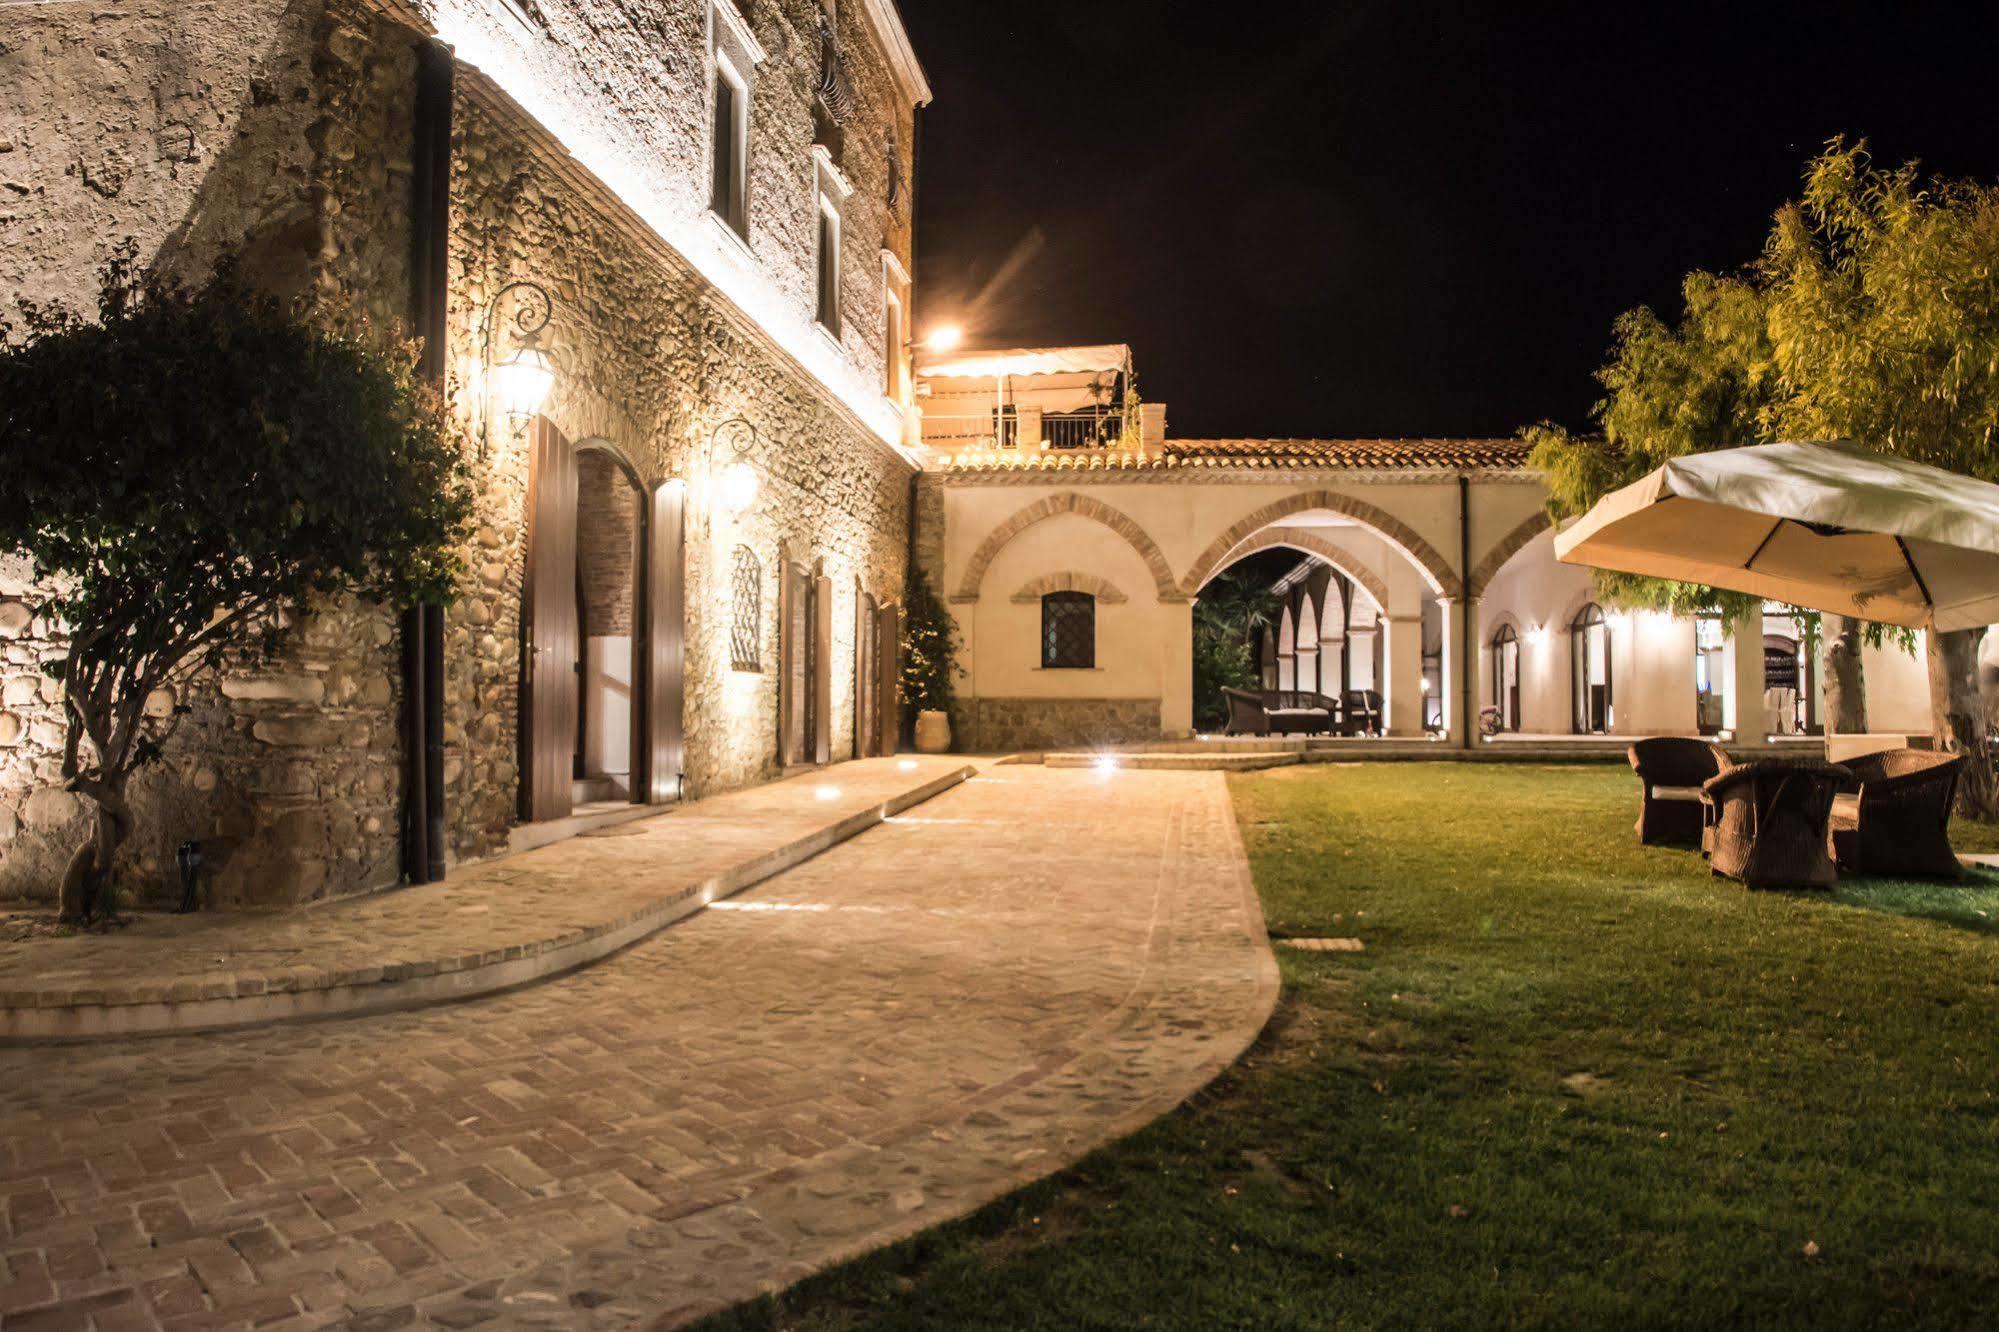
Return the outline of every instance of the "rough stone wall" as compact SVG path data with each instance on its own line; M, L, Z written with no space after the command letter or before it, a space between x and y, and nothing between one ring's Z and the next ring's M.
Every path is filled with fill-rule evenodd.
M355 293L370 315L392 324L405 310L412 37L365 14L309 4L193 4L104 11L68 6L0 10L0 143L0 174L33 211L0 220L0 284L27 298L88 302L97 265L117 238L133 236L143 259L193 280L227 247L240 249L250 275L280 295ZM349 600L329 606L302 627L281 660L227 660L182 700L191 709L158 763L134 780L137 834L126 850L120 884L140 901L177 897L172 848L186 839L205 842L209 901L220 906L290 903L378 888L397 879L400 745L394 619L388 611ZM87 825L84 803L59 788L63 726L59 687L40 668L63 651L62 630L31 611L42 593L25 565L10 561L0 574L0 896L47 899Z
M519 6L525 25L499 20L493 0L424 0L441 33L603 176L625 191L635 207L705 246L717 239L702 217L710 203L709 108L714 67L710 46L711 0L575 0ZM821 0L761 0L737 5L768 57L751 71L750 137L746 176L751 281L798 333L807 332L813 307L816 207L812 158ZM858 2L837 6L838 31L854 96L854 110L842 134L840 167L855 191L843 208L842 246L846 317L839 338L847 362L840 372L863 393L879 394L884 381L883 248L910 261L912 109L901 95ZM898 146L905 181L897 208L886 203L891 134Z
M637 554L638 496L619 467L600 451L590 451L580 454L577 527L578 557L587 631L592 636L622 636L634 633L633 600Z
M486 305L505 282L529 277L550 289L557 309L541 341L555 362L558 382L543 412L570 441L601 440L619 451L649 490L676 477L687 484L687 785L696 797L767 779L778 772L778 573L789 560L833 579L833 756L853 754L855 586L883 601L899 599L906 557L911 469L718 298L693 270L575 176L557 171L504 101L467 86L456 110L453 215L452 355L470 389L481 371ZM448 647L447 781L457 855L482 855L502 845L515 808L527 458L524 442L501 423L478 470L481 544L472 596L451 614ZM731 551L747 544L764 564L760 672L737 672L730 667ZM761 481L756 501L744 514L729 513L719 502L713 476L738 455L715 437L718 426L738 417L755 427L747 455ZM476 411L478 392L460 392L460 410ZM791 146L802 175L809 143Z
M0 294L94 308L97 268L123 237L137 240L141 258L187 277L202 272L227 245L246 245L254 272L294 291L306 277L298 259L311 247L313 148L306 131L317 115L313 62L324 12L318 0L142 0L128 5L59 4L0 8Z
M1086 749L1154 741L1161 735L1161 705L1158 699L1067 699L986 697L956 700L952 713L954 748L966 752L991 753L1035 752L1056 749Z

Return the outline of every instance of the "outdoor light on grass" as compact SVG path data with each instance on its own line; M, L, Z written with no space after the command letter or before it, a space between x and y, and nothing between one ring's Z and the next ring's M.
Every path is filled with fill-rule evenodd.
M486 383L493 409L481 424L481 455L483 459L493 411L505 416L513 435L518 437L541 410L553 388L556 376L553 362L537 341L552 320L553 302L546 289L531 281L517 281L502 287L490 302L484 323ZM511 295L514 299L506 321L512 325L516 347L504 361L499 360L499 328L502 310Z

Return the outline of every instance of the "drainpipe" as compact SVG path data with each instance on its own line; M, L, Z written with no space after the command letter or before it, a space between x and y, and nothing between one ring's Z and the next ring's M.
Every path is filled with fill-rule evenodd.
M449 203L454 62L449 47L426 40L415 47L417 63L412 154L410 234L410 324L422 343L421 374L442 392L447 380L447 340ZM444 608L440 605L410 607L403 615L404 748L406 768L404 870L410 883L437 882L446 875L446 850L443 723L444 701Z
M1464 645L1463 660L1459 663L1462 729L1462 749L1472 751L1477 720L1472 709L1476 696L1475 682L1477 653L1473 638L1471 542L1471 531L1469 478L1460 471L1458 478L1460 509L1460 569L1463 582L1460 599L1461 637Z

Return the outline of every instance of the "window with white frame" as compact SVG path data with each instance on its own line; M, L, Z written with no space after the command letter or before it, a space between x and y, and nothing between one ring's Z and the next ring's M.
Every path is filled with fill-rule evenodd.
M899 261L891 251L883 249L883 309L884 395L898 405L905 405L909 398L908 356L909 345L908 322L908 279Z
M710 212L737 237L748 240L748 165L754 70L764 53L738 10L727 0L716 0L711 9L711 52L714 71L711 92L710 162L711 178Z
M815 319L822 328L838 339L841 332L841 218L837 202L823 191L818 196L817 239L816 245L817 269Z

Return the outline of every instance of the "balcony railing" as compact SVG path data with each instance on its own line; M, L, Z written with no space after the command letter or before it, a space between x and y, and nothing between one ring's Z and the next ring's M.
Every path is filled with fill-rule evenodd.
M1124 419L1120 412L1091 412L1087 413L1051 414L1042 416L1042 436L1050 449L1063 450L1105 448L1117 445L1123 433Z
M952 416L925 414L924 436L927 443L943 448L1041 448L1066 451L1112 448L1122 441L1126 419L1120 410L1109 410L1044 414L989 411L977 416Z

